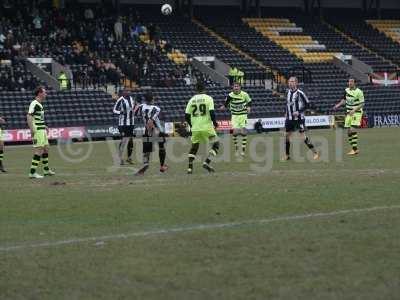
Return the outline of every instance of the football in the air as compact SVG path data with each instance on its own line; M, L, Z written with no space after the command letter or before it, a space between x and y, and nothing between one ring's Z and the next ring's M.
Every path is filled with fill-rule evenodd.
M163 6L162 4L161 11L163 15L170 15L172 12L172 8L170 4L164 4Z

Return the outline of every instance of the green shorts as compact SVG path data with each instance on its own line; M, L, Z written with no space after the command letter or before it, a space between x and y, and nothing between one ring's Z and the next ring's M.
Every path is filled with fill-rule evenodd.
M49 145L47 134L46 130L37 130L35 133L33 139L32 137L33 147L44 147Z
M244 115L232 115L231 122L232 128L235 129L241 129L246 128L247 124L247 114L242 114Z
M346 114L345 123L344 127L346 128L355 127L360 127L362 119L363 113L361 112L357 112L352 115L353 116L347 115Z
M3 131L0 127L0 141L4 141Z
M196 131L192 132L192 135L191 140L193 144L200 143L205 143L209 141L210 139L218 137L215 131L216 130L212 128L206 131Z

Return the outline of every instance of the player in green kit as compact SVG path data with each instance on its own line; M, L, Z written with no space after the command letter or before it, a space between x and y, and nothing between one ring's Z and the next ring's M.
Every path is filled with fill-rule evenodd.
M214 108L214 99L205 93L205 87L202 82L198 82L196 86L197 94L191 98L186 107L185 114L185 118L191 129L192 135L191 139L192 143L188 156L189 162L187 174L193 174L193 163L199 148L200 143L205 143L209 140L212 144L212 145L207 158L203 163L203 168L210 172L215 172L214 168L210 165L212 157L217 155L219 148L219 141L215 129L217 125Z
M0 117L0 172L5 173L6 171L4 168L3 164L4 154L4 147L3 132L3 128L5 124L6 123L4 118Z
M237 82L233 84L233 91L229 93L224 104L220 109L228 108L231 113L231 122L233 130L233 139L235 147L235 154L239 155L238 136L242 136L242 150L240 153L241 157L245 155L247 144L247 125L248 113L250 113L251 98L247 93L241 90L241 85Z
M345 90L344 98L340 102L335 105L333 109L335 110L344 104L346 105L346 112L345 125L344 127L348 129L348 133L349 143L353 149L347 155L355 155L359 154L358 145L358 135L356 130L360 127L362 119L363 114L364 100L364 95L361 89L357 88L355 84L355 80L351 77L348 82L348 86Z
M45 176L51 176L56 174L53 171L49 169L49 144L46 130L46 126L44 120L44 113L43 102L46 98L47 94L44 87L38 87L35 92L35 98L30 104L27 116L27 122L30 129L33 143L34 151L29 177L33 179L40 179L44 177L37 173L37 168L41 160L43 165L44 175Z

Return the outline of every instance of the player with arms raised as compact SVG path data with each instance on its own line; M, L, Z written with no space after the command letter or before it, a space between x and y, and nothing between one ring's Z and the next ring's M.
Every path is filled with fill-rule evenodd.
M166 136L164 127L159 118L161 110L158 106L154 105L154 96L149 90L145 95L145 103L138 105L135 110L135 115L142 117L145 128L145 131L143 137L143 165L134 175L144 175L145 171L149 168L150 156L153 151L153 144L156 139L158 140L159 148L160 172L165 172L168 168L165 164L166 155L165 144L166 140Z
M185 118L191 129L192 135L191 141L192 143L188 156L189 163L187 173L192 175L193 171L193 163L196 157L197 151L198 153L200 143L205 143L209 140L212 144L212 145L207 158L203 163L203 168L210 172L215 172L214 168L210 166L212 157L217 155L219 148L219 141L215 129L217 126L216 118L214 108L214 102L213 98L206 94L204 83L198 82L196 86L197 94L190 99L186 107L185 114Z

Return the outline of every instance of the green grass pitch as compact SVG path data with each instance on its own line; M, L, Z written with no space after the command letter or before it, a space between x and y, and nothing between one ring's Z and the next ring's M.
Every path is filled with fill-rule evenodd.
M221 160L215 163L216 174L206 174L197 160L193 176L186 175L187 140L169 140L178 161L168 160L170 168L166 174L159 174L156 156L147 175L137 179L129 168L113 168L111 153L117 143L86 143L51 147L50 162L58 176L35 182L27 178L32 152L29 146L5 148L5 164L9 173L0 175L0 299L399 299L400 291L400 149L399 128L359 130L361 154L357 157L345 157L349 146L343 142L343 156L336 154L335 130L312 130L310 136L324 152L324 162L279 162L280 133L272 133L262 136L251 136L249 143L257 157L231 162ZM262 168L266 145L254 143L265 138L274 146L267 149L272 158L270 168ZM298 148L305 154L304 144L297 140ZM85 161L78 161L88 150L90 154ZM200 151L203 158L206 150L203 146Z

